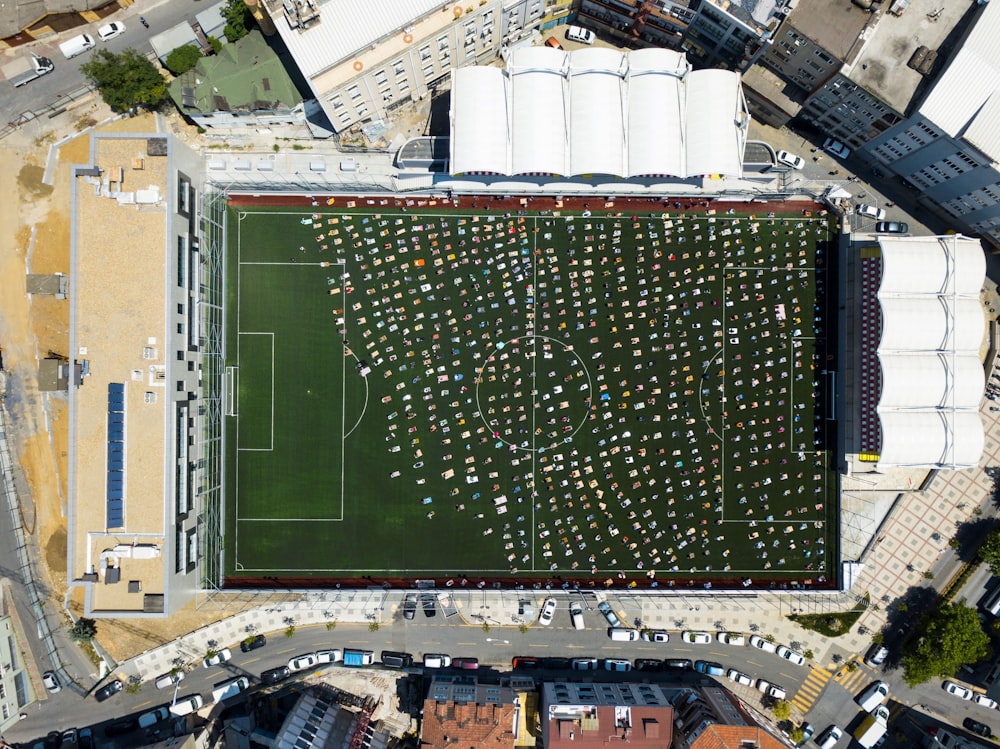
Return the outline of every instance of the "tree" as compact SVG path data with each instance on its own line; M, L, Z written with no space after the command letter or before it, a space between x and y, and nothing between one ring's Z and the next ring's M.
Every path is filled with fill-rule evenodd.
M254 24L253 16L243 0L230 0L222 9L222 14L226 21L223 32L227 39L231 42L235 42L247 35Z
M928 617L923 634L914 646L908 647L902 658L904 680L912 687L938 676L943 677L951 676L964 664L976 663L990 657L991 650L989 638L983 629L975 609L959 604L948 604L940 608Z
M69 638L75 642L89 642L97 635L97 629L95 620L81 617L68 629Z
M784 700L777 700L772 707L772 711L775 717L779 721L788 720L791 714L791 707L790 703Z
M1000 531L994 531L988 535L980 549L980 555L983 561L988 564L993 574L1000 575Z
M91 60L80 66L81 72L90 79L99 90L103 99L114 111L124 112L140 106L155 110L167 97L166 81L151 61L132 48L128 48L117 54L102 48L96 51Z
M798 726L789 731L789 737L792 742L797 745L803 743L805 736L803 728L800 726Z
M186 44L172 50L168 55L164 63L168 70L176 76L178 76L194 68L198 63L202 56L201 51L192 45Z

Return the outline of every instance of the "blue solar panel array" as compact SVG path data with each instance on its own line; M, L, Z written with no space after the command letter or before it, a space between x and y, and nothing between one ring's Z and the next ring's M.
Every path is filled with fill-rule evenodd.
M124 449L125 387L123 383L108 383L108 417L107 426L108 430L107 485L107 528L124 528Z

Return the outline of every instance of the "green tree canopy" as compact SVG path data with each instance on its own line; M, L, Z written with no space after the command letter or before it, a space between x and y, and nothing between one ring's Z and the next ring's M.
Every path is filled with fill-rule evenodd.
M178 76L194 68L198 63L202 56L201 51L197 48L191 45L185 44L171 51L166 58L164 63L168 70L176 76Z
M991 648L989 638L983 629L975 609L959 604L948 604L940 608L928 618L922 637L902 657L904 679L911 687L937 677L947 677L953 675L961 665L979 662L991 656Z
M784 700L779 700L772 705L772 711L776 719L780 721L787 720L791 714L791 707L790 703Z
M68 629L69 638L75 642L88 642L96 636L97 629L95 620L81 617Z
M123 112L138 106L153 109L159 106L167 97L166 81L152 62L132 48L128 48L117 54L102 48L96 51L91 59L80 67L81 72L90 79L99 90L103 99L114 111Z
M984 562L988 564L994 575L1000 575L1000 529L989 534L980 549L980 555Z
M253 17L243 0L230 0L222 9L222 14L226 21L223 32L227 39L231 42L235 42L247 35L254 25Z

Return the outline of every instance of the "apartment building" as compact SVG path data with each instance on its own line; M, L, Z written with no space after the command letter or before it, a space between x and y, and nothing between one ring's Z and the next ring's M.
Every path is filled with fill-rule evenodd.
M719 67L740 71L748 69L770 44L770 38L787 11L786 0L768 3L739 0L732 2L718 2L714 0L581 0L577 21L595 28L620 43L635 46L653 46L686 51L689 62L697 68Z
M359 5L353 0L264 0L266 11L336 132L389 118L391 112L412 100L419 100L431 94L455 67L495 62L507 48L531 38L546 24L566 21L569 4L567 0L476 0L460 3L437 0L413 0Z
M1000 30L1000 5L992 3L975 7L976 13L968 32L944 70L911 116L866 143L862 156L871 159L878 168L901 178L913 189L917 202L968 233L980 234L1000 245L1000 107L997 96L997 82L1000 78L1000 66L995 51L995 41Z

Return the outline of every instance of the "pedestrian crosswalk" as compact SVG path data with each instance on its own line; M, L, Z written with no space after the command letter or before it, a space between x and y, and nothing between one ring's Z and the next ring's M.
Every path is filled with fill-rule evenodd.
M873 679L873 675L866 668L860 667L850 671L846 666L837 671L833 671L814 665L805 681L791 702L794 708L804 713L808 712L826 688L830 681L834 681L847 691L853 694L860 691L862 687Z

